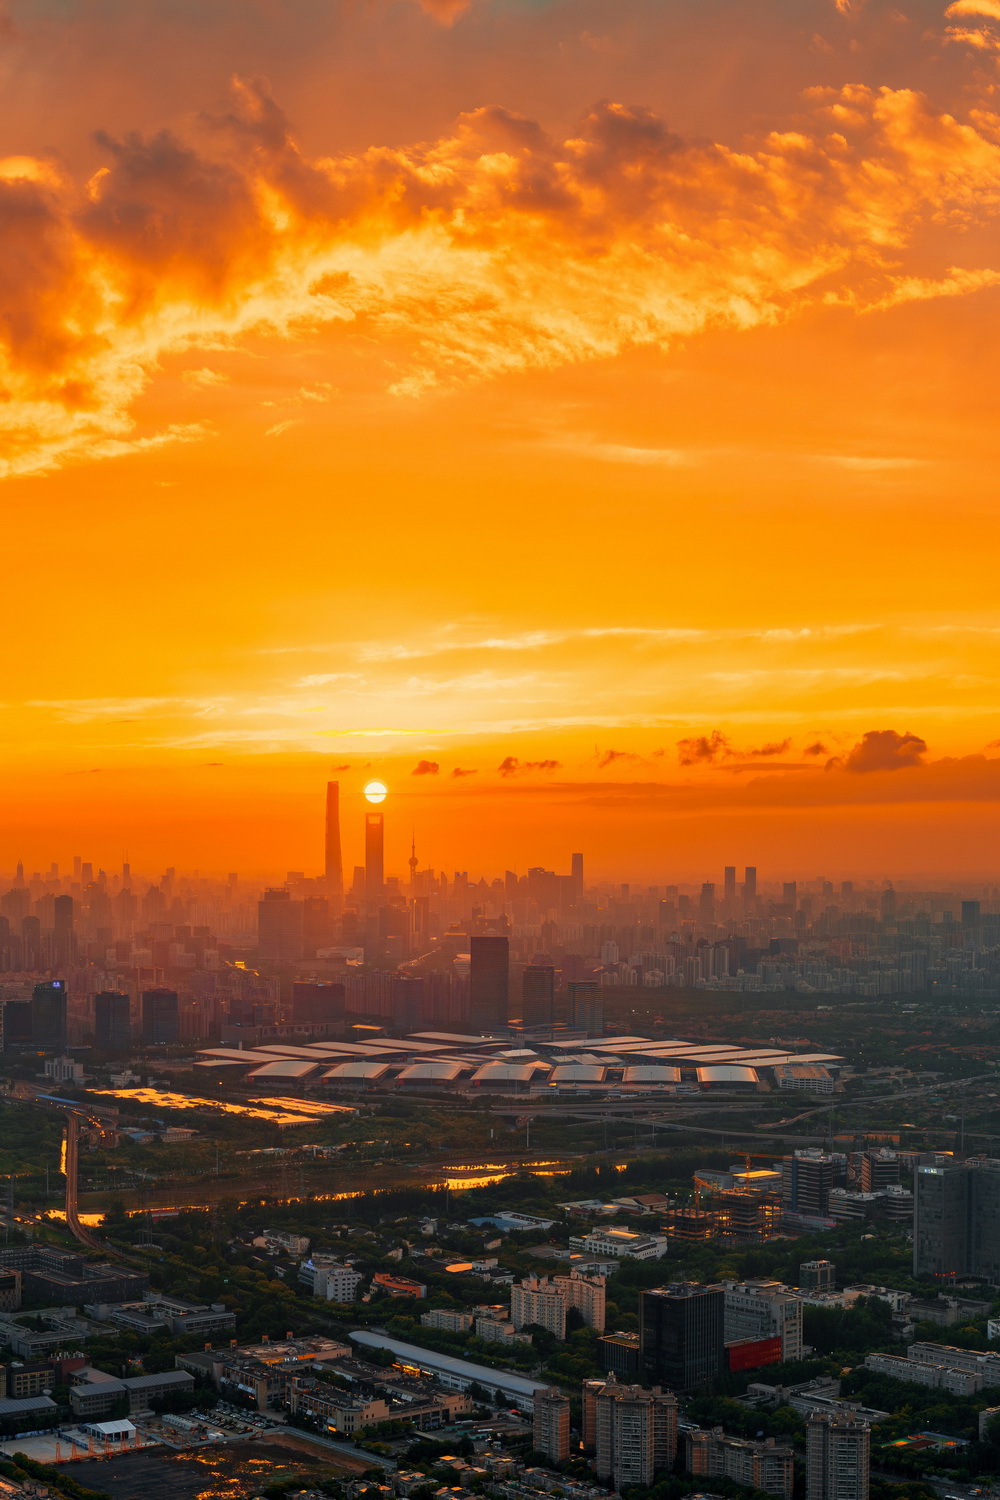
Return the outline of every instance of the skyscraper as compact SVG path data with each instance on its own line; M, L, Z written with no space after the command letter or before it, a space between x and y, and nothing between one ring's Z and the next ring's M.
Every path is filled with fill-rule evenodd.
M179 998L177 993L164 987L143 991L141 998L141 1036L143 1044L172 1044L179 1040Z
M485 1032L507 1025L509 977L509 939L505 936L481 935L470 937L470 1021Z
M603 1033L603 990L601 985L595 981L575 981L568 984L569 1006L569 1023L572 1027L585 1029L587 1037L601 1037Z
M870 1484L870 1429L864 1421L853 1416L814 1412L808 1417L806 1427L806 1500L868 1500Z
M847 1157L840 1153L825 1153L816 1148L803 1148L782 1159L782 1199L784 1207L794 1212L815 1216L827 1216L829 1209L831 1188L843 1186L846 1181Z
M555 1387L535 1391L533 1406L533 1448L547 1457L553 1463L562 1462L570 1457L570 1401L568 1396Z
M343 1025L345 1009L345 987L342 983L326 981L295 981L292 986L291 1018L294 1023L309 1024Z
M676 1283L640 1292L640 1365L648 1381L678 1390L704 1389L723 1369L725 1351L724 1340L725 1293L722 1287L691 1283Z
M95 1047L106 1049L126 1049L131 1043L131 1010L129 994L104 991L94 995L94 1025Z
M970 1275L994 1283L1000 1280L1000 1159L977 1159L949 1166L918 1166L914 1176L913 1275L917 1276Z
M338 910L343 894L343 875L339 807L339 782L327 783L325 835L325 881L327 894L335 903Z
M755 907L757 896L757 867L746 866L744 872L743 895L744 907L751 911Z
M384 885L384 817L380 811L365 810L365 893L367 902L371 908L376 907L383 897Z
M578 852L571 855L571 891L573 903L577 904L582 901L584 890L584 854Z
M525 1026L542 1026L551 1025L554 1019L555 989L555 969L550 966L534 964L524 968L522 979L522 1021Z
M390 1002L393 1029L401 1034L405 1034L418 1030L424 1022L424 979L419 976L397 976L392 977Z
M702 923L713 923L715 918L715 885L711 882L706 882L702 884L699 903L699 915Z
M48 1051L62 1052L66 1047L67 996L66 983L59 979L34 986L31 1004L31 1040L33 1045Z
M54 906L53 953L55 965L59 967L67 966L73 961L75 947L74 924L74 902L71 895L55 896Z
M724 871L724 900L727 908L730 912L736 903L736 866L725 866Z
M258 904L258 947L261 957L281 961L295 961L303 958L304 936L304 908L301 902L293 900L289 890L274 888L265 890L262 900Z

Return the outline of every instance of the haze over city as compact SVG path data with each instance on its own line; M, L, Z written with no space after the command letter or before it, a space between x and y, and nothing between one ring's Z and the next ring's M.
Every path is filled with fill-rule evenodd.
M0 725L0 1492L17 1500L546 1500L1000 1500L1000 717L996 367L1000 336L1000 0L0 0L0 438L5 620Z
M704 878L731 858L785 872L990 875L998 825L996 609L975 577L996 539L992 351L997 298L994 219L1000 160L992 112L998 24L993 1L710 0L627 0L217 4L196 11L165 0L51 7L13 0L3 43L7 153L0 174L8 254L4 309L7 548L7 608L21 639L5 660L2 861L34 864L87 846L99 861L267 872L310 865L314 787L334 773L351 795L369 773L388 779L437 862L485 870L587 844L593 866L613 879Z

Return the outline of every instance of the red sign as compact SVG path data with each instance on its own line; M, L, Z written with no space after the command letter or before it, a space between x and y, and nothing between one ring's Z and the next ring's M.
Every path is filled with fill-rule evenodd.
M741 1341L727 1346L728 1365L730 1372L739 1372L782 1362L782 1340L780 1336L774 1338Z

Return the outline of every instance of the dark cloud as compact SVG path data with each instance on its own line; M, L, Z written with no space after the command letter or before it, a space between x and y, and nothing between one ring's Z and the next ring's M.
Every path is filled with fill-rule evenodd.
M638 761L642 758L637 753L610 749L602 753L595 752L598 758L598 768L602 769L619 761Z
M459 778L479 774L475 768L467 768L455 767L451 774L452 778Z
M890 771L921 766L928 747L922 738L909 732L900 734L894 730L867 731L859 743L851 750L842 763L845 770L856 773Z
M438 775L440 767L438 763L427 760L420 760L411 774L415 776Z
M498 768L501 775L508 776L524 772L539 771L549 771L561 768L561 762L551 759L536 761L521 762L517 757L509 756L503 760Z
M747 753L752 757L767 757L785 754L791 746L791 739L788 738L780 742L769 742L759 747L753 748Z
M819 756L828 754L828 749L821 741L817 741L805 748L803 753L810 756Z
M718 757L732 754L732 748L729 741L721 732L716 730L709 736L701 736L684 739L677 742L678 759L681 765L693 765L701 763L710 763Z
M333 767L334 773L340 773L349 771L351 767L349 763L346 763Z

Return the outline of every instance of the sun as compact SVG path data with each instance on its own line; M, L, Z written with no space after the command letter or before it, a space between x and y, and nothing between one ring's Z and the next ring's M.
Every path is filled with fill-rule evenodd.
M387 788L385 784L377 780L373 780L364 786L364 795L369 802L379 804L385 800L387 793Z

